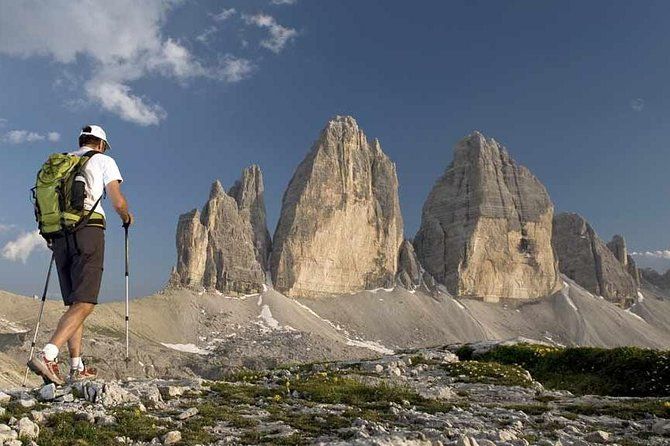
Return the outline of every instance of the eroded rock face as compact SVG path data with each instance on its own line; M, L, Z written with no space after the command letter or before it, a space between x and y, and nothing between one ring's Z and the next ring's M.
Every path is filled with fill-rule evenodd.
M655 270L651 268L645 268L640 270L639 270L642 278L646 281L655 286L662 289L666 290L670 290L670 270L668 270L662 274Z
M570 213L561 213L554 218L552 243L559 260L560 271L583 287L591 292L626 307L637 297L637 285L634 278L628 273L627 266L621 263L617 256L627 259L627 254L622 251L622 245L619 240L612 246L616 254L601 240L587 221L578 214ZM625 252L625 242L623 249Z
M553 205L544 187L527 168L517 165L503 146L476 131L458 143L454 150L454 160L433 188L424 204L421 227L414 240L415 249L425 270L446 287L453 295L478 297L494 301L500 298L532 298L549 295L559 288L559 275L551 243Z
M173 275L177 276L176 283L189 287L200 287L202 285L207 259L208 230L201 222L201 216L199 210L195 209L190 212L180 216L177 228L176 240L177 252L177 261L176 270Z
M422 284L422 269L419 261L411 242L405 239L401 245L398 260L398 272L396 279L400 285L409 290L414 290Z
M266 213L264 201L264 186L262 173L259 166L253 165L243 170L241 178L230 189L228 194L236 200L241 216L249 222L252 228L255 249L258 262L261 264L264 270L268 270L269 254L271 250L271 240L266 221Z
M281 216L274 236L271 269L275 288L292 297L311 297L353 292L392 284L397 267L398 249L402 241L403 225L397 192L398 184L394 163L384 154L378 141L369 141L352 117L338 116L329 122L307 156L298 167L283 197Z
M201 212L194 210L180 217L176 236L178 258L176 268L170 283L197 289L204 288L217 290L223 293L252 293L261 291L265 281L263 263L270 248L270 243L265 222L262 177L258 166L252 166L243 172L242 178L231 189L230 194L226 193L220 182L215 182L212 187L209 199Z
M635 262L631 256L628 253L625 240L623 236L618 234L613 236L612 240L606 245L610 250L632 278L633 278L638 287L640 282L639 272Z

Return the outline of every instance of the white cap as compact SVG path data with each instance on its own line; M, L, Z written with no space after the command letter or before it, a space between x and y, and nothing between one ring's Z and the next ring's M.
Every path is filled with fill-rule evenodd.
M84 135L90 135L98 138L104 141L107 145L109 150L111 147L107 139L106 133L103 128L97 125L86 125L82 130L79 135L80 137Z

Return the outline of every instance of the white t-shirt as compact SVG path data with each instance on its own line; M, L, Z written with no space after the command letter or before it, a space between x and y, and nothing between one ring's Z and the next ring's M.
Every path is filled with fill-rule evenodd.
M103 194L105 186L113 181L123 181L118 167L114 159L102 153L98 153L89 159L83 170L83 174L86 180L86 196L84 206L85 210L90 210L94 206L96 202ZM92 150L92 149L84 147L76 151L69 153L70 155L81 156ZM102 199L94 211L105 216L105 213L102 207Z

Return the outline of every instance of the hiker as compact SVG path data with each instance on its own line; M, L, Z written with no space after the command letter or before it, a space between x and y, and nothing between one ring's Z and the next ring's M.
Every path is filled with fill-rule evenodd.
M86 162L78 173L79 179L85 186L83 206L86 216L74 230L50 241L50 248L53 252L59 278L61 292L64 303L68 308L59 321L55 331L42 351L37 352L29 362L28 367L48 381L62 386L66 382L61 375L57 359L61 348L67 343L70 357L70 372L67 378L69 382L84 379L91 379L97 377L97 371L82 362L82 340L85 320L93 311L97 303L103 271L105 216L101 201L105 191L126 229L133 223L133 215L129 212L127 202L120 188L122 177L115 161L104 153L111 149L105 131L98 125L90 125L83 128L79 136L79 150L66 155L87 158L80 161Z

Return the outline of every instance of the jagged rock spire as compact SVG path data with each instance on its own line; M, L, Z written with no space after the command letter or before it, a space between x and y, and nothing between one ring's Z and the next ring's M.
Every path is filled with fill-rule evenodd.
M254 245L258 262L261 264L264 270L268 270L268 262L272 244L266 221L266 212L264 200L264 186L262 173L260 167L254 164L243 170L241 178L231 187L228 194L236 200L238 208L245 219L249 221L253 232Z
M281 215L274 237L271 267L275 288L291 296L307 297L354 292L392 284L397 268L397 252L402 241L403 227L397 191L398 187L395 165L382 150L378 141L369 141L354 119L349 116L336 116L326 125L317 141L296 170L283 197Z
M611 246L615 253L601 240L588 222L580 215L573 213L560 213L554 219L552 243L559 260L559 264L561 272L591 292L627 308L637 296L637 284L635 279L628 273L627 266L620 261L627 258L623 238L618 239L615 244Z
M262 175L258 166L251 166L243 171L242 178L230 189L230 194L226 193L220 181L215 181L211 188L209 198L202 211L195 210L180 216L177 231L177 265L171 283L192 288L200 288L215 289L221 292L246 293L260 292L265 282L265 264L270 246L269 236L265 222L265 209L263 201Z

